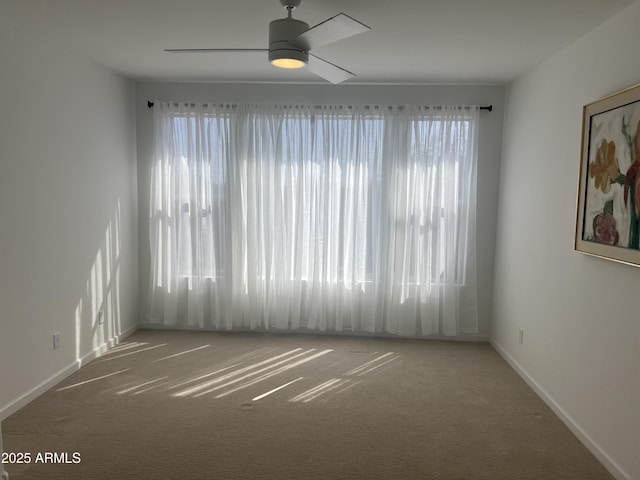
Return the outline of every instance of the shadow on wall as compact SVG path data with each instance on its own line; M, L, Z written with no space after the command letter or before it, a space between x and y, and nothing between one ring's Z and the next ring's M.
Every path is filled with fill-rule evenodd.
M104 235L88 273L86 283L75 309L75 360L73 364L34 388L6 406L0 406L0 420L13 413L45 391L52 380L57 383L61 374L67 376L77 368L81 367L119 342L125 332L122 331L120 282L121 262L121 202L118 198L113 213L108 221ZM6 480L6 473L0 461L0 480ZM2 428L0 422L0 456L3 452L2 437ZM54 349L58 347L54 339ZM71 355L73 350L64 353Z
M120 297L121 215L121 205L118 199L113 218L109 222L106 229L103 242L97 252L87 280L85 289L76 307L75 314L75 332L76 360L80 366L92 359L94 355L101 353L118 342L122 334Z

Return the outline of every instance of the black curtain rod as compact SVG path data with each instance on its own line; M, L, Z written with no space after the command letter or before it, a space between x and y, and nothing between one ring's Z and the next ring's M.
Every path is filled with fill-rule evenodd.
M493 108L492 104L488 106L480 106L479 109L487 111L492 112ZM148 108L152 108L154 106L154 102L150 101L148 101L147 104Z

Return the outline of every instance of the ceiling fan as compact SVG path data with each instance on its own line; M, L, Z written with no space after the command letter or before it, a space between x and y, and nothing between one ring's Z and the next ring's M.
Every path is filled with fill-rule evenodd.
M177 53L205 53L228 52L232 53L255 52L268 52L268 58L271 64L280 68L296 69L306 66L310 71L334 84L339 83L355 76L355 74L347 70L311 54L310 51L322 46L368 31L371 28L343 13L334 16L312 27L303 21L292 18L292 12L303 0L279 0L281 4L287 11L287 17L271 21L269 25L269 48L259 48L165 49L166 52Z

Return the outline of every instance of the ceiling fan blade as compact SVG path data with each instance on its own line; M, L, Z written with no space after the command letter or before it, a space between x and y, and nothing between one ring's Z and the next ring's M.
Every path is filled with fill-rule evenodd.
M307 68L313 73L325 79L334 84L340 83L354 77L355 74L322 59L309 53L309 58Z
M321 23L306 30L296 37L295 42L308 51L333 42L371 30L368 26L343 13L330 18Z
M237 48L233 49L229 48L217 48L213 49L195 48L189 48L185 49L165 49L164 52L175 53L213 53L218 52L227 53L250 52L268 52L268 49Z

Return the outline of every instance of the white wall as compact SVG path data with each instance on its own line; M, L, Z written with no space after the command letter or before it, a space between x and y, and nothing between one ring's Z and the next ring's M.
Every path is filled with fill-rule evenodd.
M359 104L401 104L414 103L428 105L465 104L494 105L493 113L482 112L479 134L479 149L477 231L479 302L479 325L480 335L489 338L491 305L499 162L501 145L504 92L504 86L448 86L442 85L414 86L299 85L152 83L137 84L138 179L140 232L140 269L141 315L144 319L150 262L148 228L149 173L152 157L152 112L147 106L147 100L202 101L241 103Z
M137 322L137 208L135 146L135 91L133 83L99 67L22 32L20 26L0 21L0 419L7 416L55 381L74 370L80 362L120 334L134 328ZM52 334L60 332L61 347L55 351L52 347ZM104 325L95 324L98 309L105 309Z
M573 251L580 148L582 106L640 81L639 45L640 41L640 1L636 3L517 80L508 90L500 186L492 332L492 342L538 390L617 478L640 479L640 269L586 256ZM518 344L518 331L524 330L524 344Z

